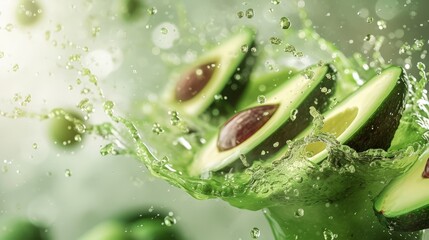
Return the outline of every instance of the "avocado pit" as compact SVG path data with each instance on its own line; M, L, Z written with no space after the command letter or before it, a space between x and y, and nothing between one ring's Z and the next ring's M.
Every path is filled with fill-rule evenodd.
M218 136L217 147L219 151L225 151L233 148L239 145L258 131L272 116L278 108L279 104L273 104L269 105L266 105L254 107L240 112L235 115L228 120L222 127L220 131Z
M216 68L216 62L208 62L210 63L203 64L196 67L185 73L177 84L175 94L176 100L181 102L190 100L202 90L207 84L210 80Z

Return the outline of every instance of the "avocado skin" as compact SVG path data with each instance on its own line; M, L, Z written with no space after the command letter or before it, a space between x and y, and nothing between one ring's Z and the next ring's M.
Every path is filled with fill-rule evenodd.
M345 145L347 145L359 152L365 151L369 149L378 149L388 150L395 134L396 130L399 126L403 111L406 103L404 99L407 91L406 77L405 70L403 69L397 84L388 97L384 100L380 106L369 119L350 140L345 142Z
M381 212L374 208L374 210L380 222L387 227L395 231L406 232L412 232L421 230L429 228L429 205L425 206L405 214L399 216L393 217L387 217Z
M250 50L256 46L254 39L249 45L249 51L246 53L241 62L236 68L235 72L231 75L229 81L223 89L219 94L227 99L222 98L218 100L213 101L211 104L203 114L204 116L208 116L209 120L217 122L216 118L219 118L219 116L229 116L239 109L237 109L238 104L242 94L245 90L248 84L251 72L256 64L257 58L257 54ZM214 109L218 109L218 114L212 114ZM240 79L236 79L235 75L240 75Z

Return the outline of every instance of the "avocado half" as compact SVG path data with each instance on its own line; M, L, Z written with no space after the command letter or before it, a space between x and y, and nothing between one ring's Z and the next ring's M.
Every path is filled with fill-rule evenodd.
M429 148L423 154L422 153L412 167L405 173L396 178L386 186L382 192L375 198L374 205L374 210L381 223L396 231L417 231L423 229L429 228L429 162Z
M240 31L218 46L203 55L184 71L180 76L167 90L164 95L169 105L175 109L190 115L200 115L206 112L212 115L220 115L234 112L236 108L240 94L246 87L250 73L256 61L255 54L251 50L254 45L255 36L255 32L249 28L242 28Z
M326 109L330 95L334 92L335 82L332 77L335 73L333 69L328 65L322 66L315 66L305 70L288 80L267 95L264 104L255 103L246 109L237 113L228 120L220 129L217 136L214 136L205 147L196 154L195 159L189 169L189 173L193 175L201 174L206 172L219 170L229 165L237 160L244 155L248 160L258 160L265 159L274 154L286 144L286 141L294 138L311 123L312 119L308 109L313 106L320 111Z
M405 105L405 98L407 91L406 75L403 68L393 66L386 69L380 74L376 76L367 82L356 91L330 110L323 114L324 122L321 132L333 135L340 144L347 145L358 152L364 151L370 149L379 149L388 150L395 133L399 125ZM328 154L328 150L325 143L321 142L314 142L307 145L306 150L312 153L312 157L308 158L311 162L318 163L325 159ZM312 129L308 127L298 138L306 137Z

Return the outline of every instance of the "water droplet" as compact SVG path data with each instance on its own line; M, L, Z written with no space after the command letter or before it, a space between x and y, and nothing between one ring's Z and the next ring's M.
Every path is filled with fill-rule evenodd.
M293 52L294 57L296 57L300 58L304 56L303 52L299 51L294 51L296 52Z
M260 229L256 227L252 228L252 229L250 233L252 238L254 239L258 239L260 237L261 233Z
M13 64L12 70L15 72L19 70L19 66L20 65L16 64L14 66Z
M282 29L286 29L285 30L290 28L291 24L290 20L286 17L282 17L280 20L280 25Z
M168 33L168 29L164 27L163 26L160 30L161 34L167 34Z
M6 31L11 32L13 30L14 26L10 23L5 26Z
M417 67L420 71L424 71L425 69L425 64L421 62L419 62L417 63Z
M280 4L280 0L271 0L271 2L273 5L277 5Z
M374 18L372 17L367 17L367 21L366 19L367 23L372 23L374 20Z
M282 44L282 40L280 38L276 37L271 37L270 40L271 44L275 45L279 45Z
M247 161L247 159L245 155L244 154L240 154L239 159L240 157L240 160L245 167L250 167L250 165Z
M174 126L180 125L179 124L181 120L179 116L179 113L176 111L169 111L168 113L170 116L170 124Z
M266 97L263 95L258 95L257 98L257 102L260 104L262 104L266 102Z
M298 197L300 193L298 189L294 189L293 192L294 196Z
M298 110L297 109L293 109L292 111L291 109L290 116L291 121L295 121L298 113Z
M101 27L99 26L93 26L91 29L91 33L93 37L97 37L101 31Z
M368 34L364 37L364 41L370 41L373 37L373 35L369 34Z
M324 240L333 240L338 238L338 235L333 233L331 230L325 229L323 232Z
M164 130L159 123L154 123L152 128L152 132L158 135L159 135L164 132Z
M36 150L37 148L38 150L38 144L37 143L33 143L32 146L32 148Z
M147 11L149 15L155 15L158 11L156 7L150 7L152 8L148 8Z
M243 18L245 14L244 13L243 11L241 11L237 12L238 19L239 18Z
M166 216L164 219L164 224L169 227L176 224L177 220L172 216Z
M299 183L302 183L303 181L303 177L299 176L297 176L296 178L295 176L295 181Z
M284 51L290 53L297 51L296 50L296 49L293 45L289 44L286 44L285 47Z
M314 71L313 71L309 69L308 69L304 71L304 77L309 80L313 78L315 74Z
M243 53L247 53L249 49L249 46L246 44L245 44L241 46L241 52Z
M386 29L387 27L387 25L385 21L383 20L379 20L378 22L377 20L377 25L380 30Z
M245 14L248 19L249 17L249 19L254 17L254 11L251 7L250 9L247 9Z
M4 57L4 52L2 51L0 51L0 59Z
M71 177L72 175L72 173L70 169L66 169L65 172L65 176L67 177Z
M304 215L304 209L300 208L296 210L294 214L296 216L294 217L300 218L298 217L303 217Z

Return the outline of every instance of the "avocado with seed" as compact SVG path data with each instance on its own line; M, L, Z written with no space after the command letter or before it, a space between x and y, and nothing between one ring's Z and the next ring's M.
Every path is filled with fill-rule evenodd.
M356 91L330 110L323 114L323 127L320 129L321 133L329 134L335 138L337 142L348 146L359 152L371 149L379 149L388 150L392 140L399 125L405 105L405 99L407 91L406 75L403 68L393 66L386 69L380 74L376 76L364 84ZM328 155L328 149L323 141L309 143L305 149L311 154L309 160L316 163L323 161ZM297 139L303 138L307 136L313 131L314 127L309 127L300 134ZM278 159L285 154L286 149L281 151L273 158Z
M381 223L396 231L414 231L429 228L429 149L422 153L412 167L406 172L398 177L388 184L385 188L376 198L374 202L374 209Z
M217 135L213 137L203 149L198 152L189 170L190 174L196 175L211 171L219 170L233 163L237 163L237 168L247 166L246 162L241 163L238 159L243 159L243 155L248 160L260 160L269 158L285 145L286 141L294 138L311 123L312 119L309 110L312 106L321 111L327 108L329 98L334 91L335 85L335 81L331 79L335 72L328 64L321 66L315 66L304 70L282 84L265 96L265 101L261 103L256 102L244 110L239 112L230 118L220 129Z
M348 146L359 152L371 149L379 149L388 150L395 133L399 125L405 105L405 99L407 91L406 75L403 69L399 67L389 67L380 74L368 81L355 92L329 111L323 114L323 125L321 132L328 133L334 136L338 142ZM317 163L326 158L327 151L325 143L319 142L315 142L307 145L307 150L313 154L310 160Z
M255 32L248 28L242 28L240 31L218 46L204 54L183 72L173 83L167 90L164 95L170 107L180 112L193 116L205 114L216 117L216 116L227 115L235 111L240 95L247 85L249 76L256 60L254 50Z

